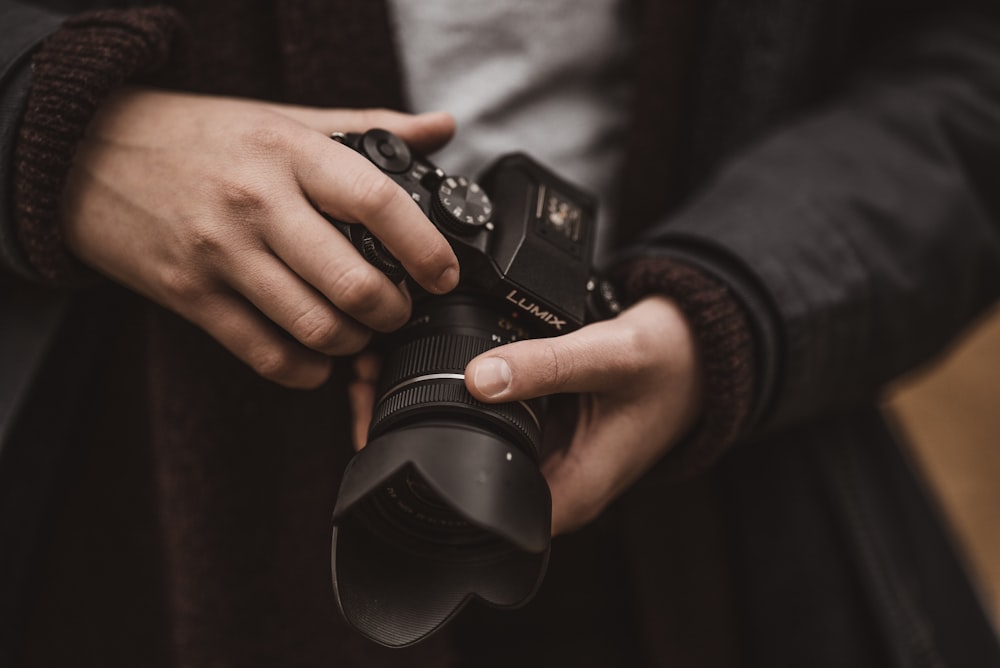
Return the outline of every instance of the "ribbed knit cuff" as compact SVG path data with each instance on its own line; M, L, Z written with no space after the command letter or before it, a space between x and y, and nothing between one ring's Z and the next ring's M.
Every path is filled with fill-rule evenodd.
M44 279L58 285L71 285L84 274L82 265L66 251L57 218L59 201L77 148L88 124L101 104L117 86L159 69L168 61L172 39L182 20L173 9L155 8L91 11L69 20L45 42L32 61L33 81L14 156L16 167L15 206L21 241L29 261Z
M742 307L725 285L699 270L671 259L656 257L640 257L629 262L617 271L617 281L627 302L631 304L647 295L658 294L671 298L686 316L693 333L701 360L704 393L701 419L694 431L669 453L663 463L670 468L670 477L683 478L692 475L714 463L739 436L752 407L755 376L754 342L748 319Z

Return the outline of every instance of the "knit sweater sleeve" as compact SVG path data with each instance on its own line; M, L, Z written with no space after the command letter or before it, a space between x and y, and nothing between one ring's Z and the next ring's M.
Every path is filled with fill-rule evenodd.
M711 273L674 258L649 255L636 257L622 263L616 273L626 301L632 303L647 295L656 294L671 298L685 315L694 335L703 373L704 400L700 422L693 432L670 452L663 463L670 478L683 478L694 474L716 462L742 434L749 421L754 406L756 378L755 339L744 305L727 285Z
M175 10L159 7L121 10L101 10L85 13L68 20L43 43L31 62L31 84L13 155L14 173L15 218L23 253L41 281L56 285L70 285L82 274L82 267L66 250L57 221L58 204L78 145L94 113L113 90L127 82L139 80L158 71L169 62L181 22Z

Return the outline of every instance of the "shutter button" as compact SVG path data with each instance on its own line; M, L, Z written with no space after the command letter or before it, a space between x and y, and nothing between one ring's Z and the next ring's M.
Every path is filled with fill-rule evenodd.
M379 129L372 129L364 134L361 141L361 146L366 156L377 166L386 172L395 173L401 173L408 170L412 161L410 150L402 140L385 130Z

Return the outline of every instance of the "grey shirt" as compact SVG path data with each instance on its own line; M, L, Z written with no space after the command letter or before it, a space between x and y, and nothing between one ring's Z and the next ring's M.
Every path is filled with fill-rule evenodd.
M390 0L401 56L407 94L414 111L444 110L454 115L459 127L454 141L434 158L447 172L473 175L503 152L524 151L601 198L601 216L598 247L603 247L619 168L622 161L630 91L629 65L633 52L632 28L622 0Z

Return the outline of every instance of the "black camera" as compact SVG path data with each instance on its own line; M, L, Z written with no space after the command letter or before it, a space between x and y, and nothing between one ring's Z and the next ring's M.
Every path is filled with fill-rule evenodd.
M612 286L595 274L592 265L596 201L522 153L501 156L476 182L446 173L422 157L413 156L405 143L388 131L375 129L362 134L335 134L332 138L363 154L406 191L452 245L462 270L458 288L444 296L432 296L410 281L414 309L408 325L376 342L384 358L367 446L347 465L333 517L332 572L337 602L346 620L371 640L396 648L417 642L436 630L475 596L496 607L517 607L529 601L541 583L550 550L551 496L539 468L545 399L489 405L477 401L464 386L464 368L471 359L497 346L523 339L558 335L619 311ZM332 221L370 262L394 281L407 279L400 264L365 227Z

